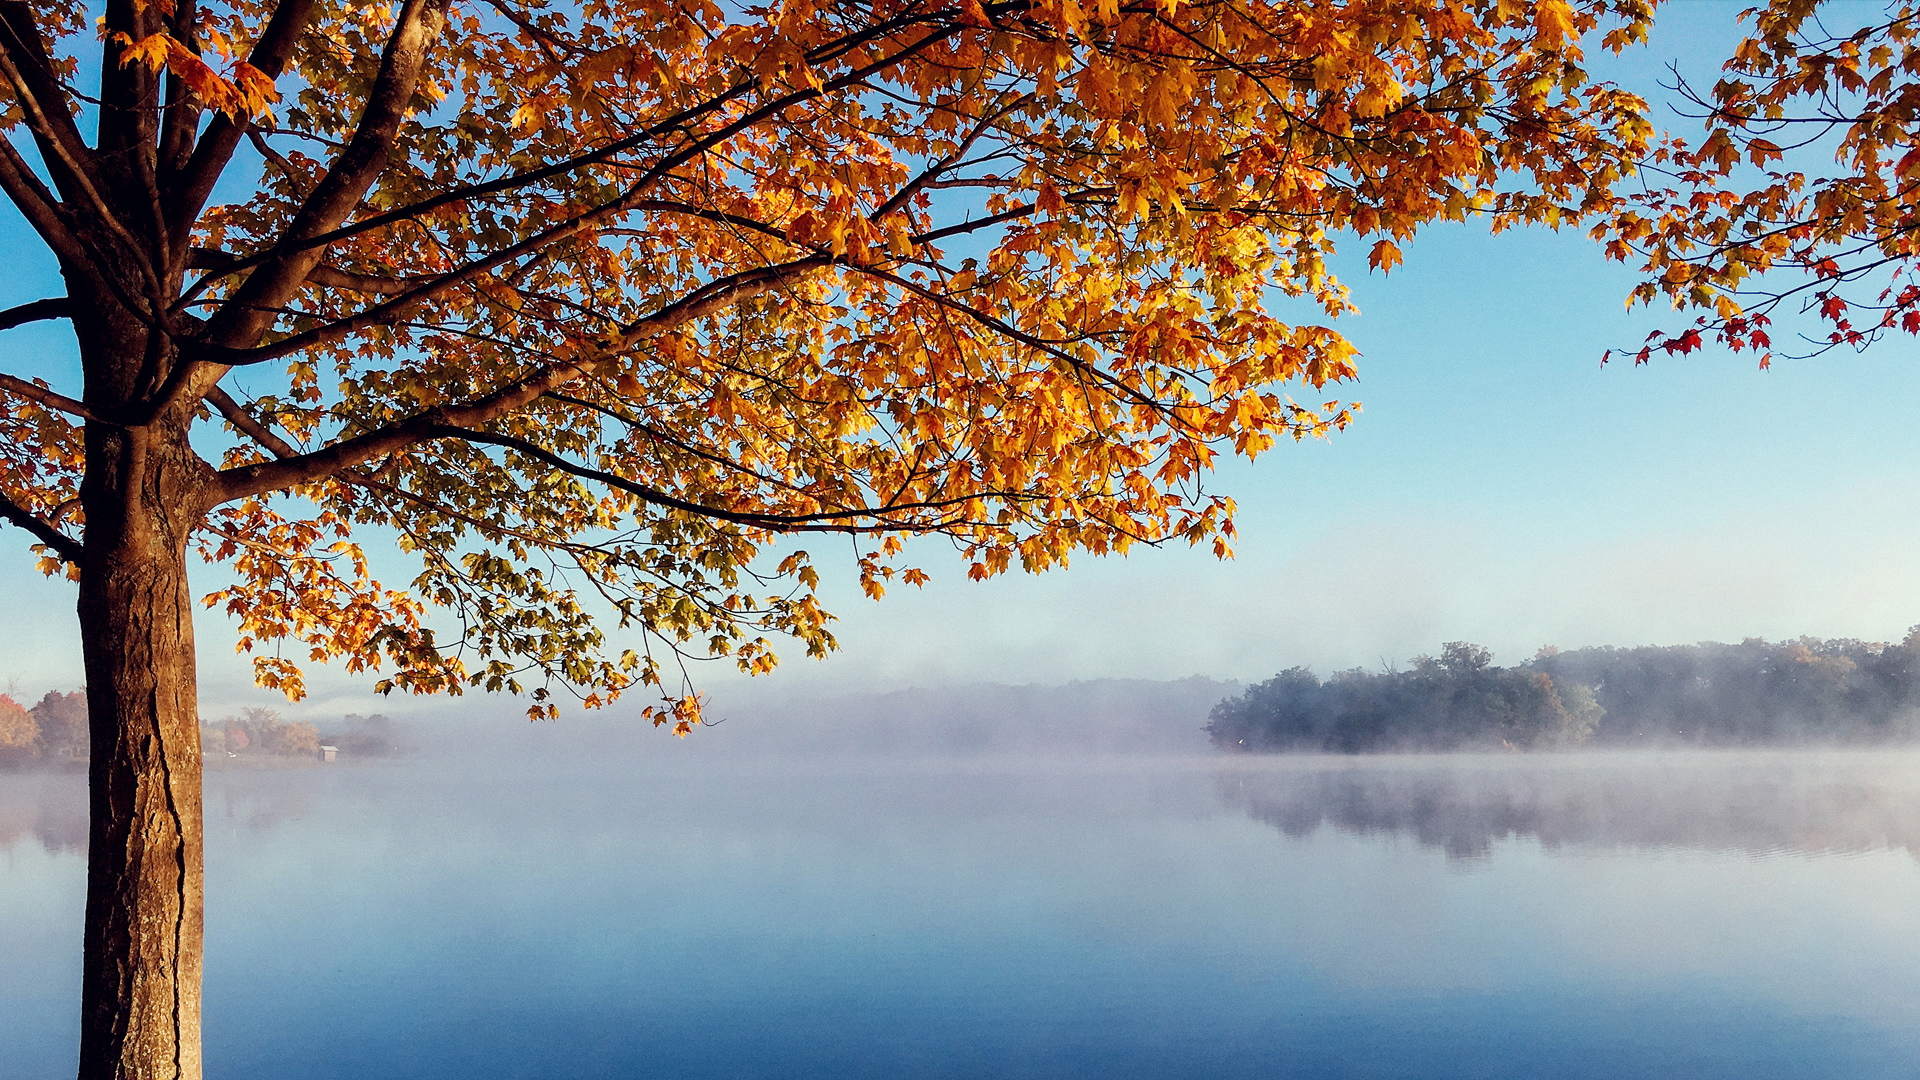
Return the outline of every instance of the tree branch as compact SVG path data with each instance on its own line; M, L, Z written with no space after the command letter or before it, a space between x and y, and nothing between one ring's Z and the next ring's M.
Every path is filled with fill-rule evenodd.
M144 248L120 216L124 201L111 197L94 154L86 145L66 114L65 96L59 96L52 106L43 106L33 80L32 46L22 40L11 19L0 20L0 74L13 87L13 95L56 187L66 199L55 208L85 215L92 238L111 236L125 246L120 258L97 261L106 265L132 263L143 279L135 291L145 296L146 305L159 313L159 280L151 263L138 255ZM7 172L20 172L33 181L31 185L10 180L8 188L40 186L24 160L6 163ZM13 15L17 2L0 2L0 16ZM23 71L14 56L26 54L30 65ZM17 153L9 142L6 154L17 158Z
M315 267L308 275L307 280L315 284L342 289L367 295L386 297L398 295L435 279L426 277L410 278L391 277L353 272L322 264ZM221 249L197 247L190 252L188 265L195 268L216 270L239 261L241 257Z
M944 309L954 311L988 330L1047 355L1104 385L1117 396L1131 401L1172 419L1175 415L1166 405L1149 394L1113 375L1096 367L1053 342L1024 331L992 313L960 301L951 295L937 292L897 274L874 267L856 267L856 271L889 282L904 291L920 297Z
M404 317L408 311L456 287L528 255L534 255L593 227L596 223L632 208L629 199L635 189L631 188L620 197L561 222L522 241L465 264L445 274L378 294L387 298L337 320L280 339L259 347L229 352L210 351L209 359L225 367L249 366L282 358L310 347L339 339L371 325L388 325ZM320 281L319 272L309 273L309 280Z
M408 112L428 49L444 28L448 0L408 0L396 20L353 135L282 233L293 245L255 269L224 304L207 329L208 341L230 347L252 345L274 321L274 311L294 294L323 255L324 246L307 242L336 228L354 210L385 168L393 141Z
M676 131L689 131L691 123L764 86L762 78L757 77L740 82L704 102L679 111L625 138L563 160L510 175L462 186L308 237L290 237L270 249L246 258L225 272L237 272L307 249L322 248L367 232L416 219L439 208L510 191L602 163ZM819 63L919 22L932 22L940 27L888 56L845 73L817 88L794 92L765 103L715 131L702 136L648 170L655 176L746 128L799 103L863 81L965 29L952 21L953 11L946 9L929 13L910 12L827 43L807 54L808 63ZM985 8L994 17L1025 10L1030 0L1004 0ZM209 282L202 281L186 292L181 303L191 302Z
M785 525L798 523L799 519L776 515L764 515L707 506L676 497L662 490L601 470L578 464L531 442L504 434L449 426L430 428L429 438L448 438L503 447L579 478L597 481L607 486L636 496L652 504L757 528L778 529Z
M168 207L172 232L170 240L176 252L183 252L190 241L192 227L251 122L222 113L212 120L170 186ZM312 16L318 0L280 0L247 58L247 63L271 79L278 79Z
M97 140L102 177L107 178L108 210L135 213L135 199L141 200L147 229L138 230L143 242L158 239L164 232L157 175L161 92L161 71L145 63L127 63L125 53L136 43L165 28L159 7L142 0L107 0L99 26L104 39L100 53ZM147 253L149 243L133 243L131 251ZM155 272L165 262L154 259Z
M81 542L60 532L51 525L0 493L0 517L33 535L36 541L52 550L61 558L69 563L78 564L84 554L84 547Z
M975 125L950 153L933 162L919 174L897 191L869 216L877 219L910 202L914 196L936 181L940 175L964 161L973 146L996 123L1024 103L1031 100L1032 95L1021 95L980 117Z
M319 480L366 461L436 438L435 429L478 426L532 402L547 392L582 377L604 361L630 349L643 340L709 314L725 306L769 291L833 263L827 256L811 257L744 272L713 281L628 326L578 360L545 366L465 404L437 407L405 417L373 432L355 436L291 458L233 468L219 472L209 505Z
M85 421L96 422L106 422L81 401L60 394L39 384L0 372L0 392L7 392Z
M251 438L275 457L283 459L297 456L299 451L264 423L247 412L245 408L225 391L216 386L207 393L206 398L225 419L237 430Z
M341 337L372 325L390 322L403 316L410 308L522 256L537 253L610 219L650 205L643 193L674 167L696 157L714 145L800 102L857 84L950 36L952 30L934 30L890 54L807 90L781 96L692 141L648 167L643 175L616 197L581 212L538 233L342 319L255 348L223 350L217 336L205 359L226 368L268 362ZM769 226L751 219L659 202L656 206L753 227L778 236ZM223 306L222 315L227 315L240 300L238 293ZM358 223L350 229L336 230L335 236L349 234L365 223ZM273 317L270 311L258 314L262 324ZM254 283L251 277L241 293Z
M593 412L622 424L631 432L637 431L654 441L714 465L743 474L765 484L784 488L796 494L807 495L803 487L786 480L760 472L731 458L670 435L634 416L613 407L557 391L550 391L544 397Z
M0 138L0 188L53 252L69 266L83 266L88 260L87 250L67 220L58 197L41 181L10 141Z
M71 299L66 296L33 301L0 311L0 332L33 322L73 317L73 305Z
M184 167L192 153L194 134L199 128L203 107L184 79L170 72L166 78L165 98L157 158L159 187L163 193L167 191L172 177ZM176 0L173 14L167 18L170 33L197 56L202 52L195 30L199 20L198 0Z
M806 531L869 531L894 527L884 520L890 515L917 510L944 509L985 498L1018 499L1033 497L1020 492L984 491L945 499L869 507L865 506L796 514L779 514L734 510L697 503L603 470L582 465L529 441L501 433L450 427L435 428L431 436L499 446L533 459L573 476L590 480L636 496L651 504L750 527L779 532ZM861 519L872 519L878 523L864 528L840 524Z
M22 117L53 174L56 185L70 198L87 191L97 196L99 178L93 156L67 108L67 95L52 67L45 42L26 3L15 0L0 0L0 69L13 86Z

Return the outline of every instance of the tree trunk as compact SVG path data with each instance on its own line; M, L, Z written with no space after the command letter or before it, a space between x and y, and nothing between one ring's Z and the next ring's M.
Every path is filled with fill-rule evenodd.
M200 506L184 426L125 428L89 425L87 476L81 491L86 523L78 602L91 733L90 834L79 1080L199 1080L203 918L201 765L191 601L186 572L186 543Z

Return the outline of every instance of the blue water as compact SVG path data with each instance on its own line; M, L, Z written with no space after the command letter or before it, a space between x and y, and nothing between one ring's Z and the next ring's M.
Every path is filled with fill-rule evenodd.
M1513 759L695 762L652 754L583 762L377 765L209 776L207 1071L208 1078L861 1077L1849 1078L1913 1077L1920 1065L1920 756L1763 754ZM0 1078L72 1075L85 834L74 778L0 775Z

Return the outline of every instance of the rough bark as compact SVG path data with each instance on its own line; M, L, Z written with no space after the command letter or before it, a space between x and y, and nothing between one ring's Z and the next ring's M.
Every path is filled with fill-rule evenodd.
M201 759L198 731L191 596L186 574L186 541L199 512L197 463L186 447L184 424L135 427L88 426L88 473L82 493L87 525L78 602L86 676L91 740L90 791L91 819L79 1077L83 1080L199 1080L203 921Z

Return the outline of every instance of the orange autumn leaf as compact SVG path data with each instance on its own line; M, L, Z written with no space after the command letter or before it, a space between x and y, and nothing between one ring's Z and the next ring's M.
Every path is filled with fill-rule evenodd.
M1574 16L1567 0L1536 0L1534 7L1534 23L1537 32L1536 43L1543 49L1559 49L1575 36Z

